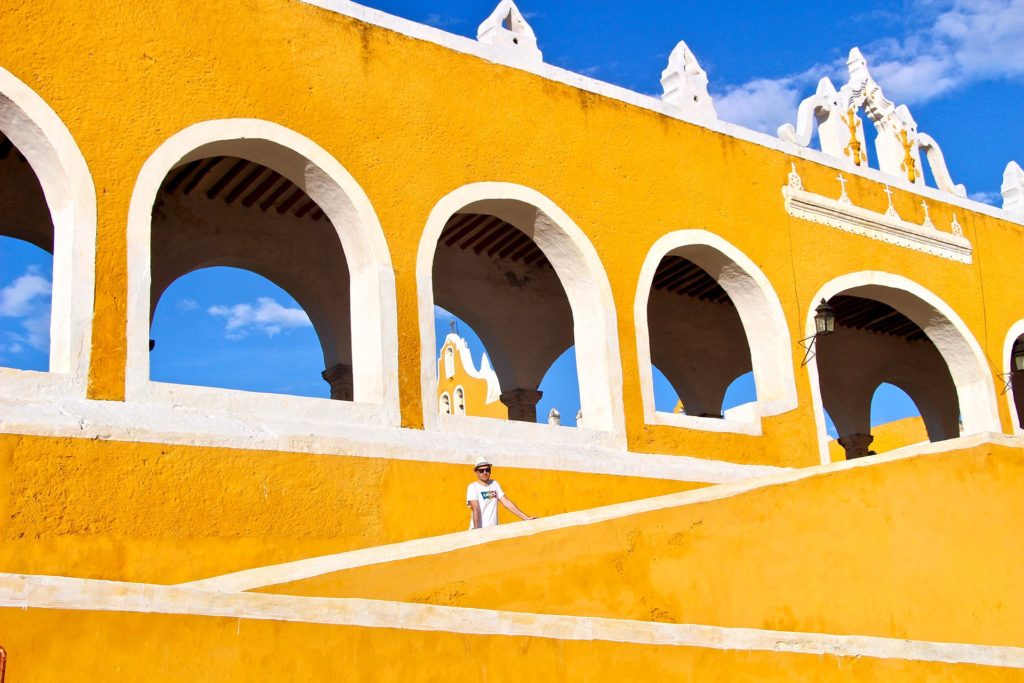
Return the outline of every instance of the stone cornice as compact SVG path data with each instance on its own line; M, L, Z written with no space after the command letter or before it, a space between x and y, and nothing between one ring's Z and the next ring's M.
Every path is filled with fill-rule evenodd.
M923 203L926 213L925 222L920 225L901 219L891 204L885 213L880 213L854 205L844 191L837 200L804 190L800 177L794 169L789 175L789 182L782 188L786 211L792 216L905 248L966 264L972 264L972 245L962 234L958 221L954 214L950 233L942 232L935 227L927 213L927 204Z

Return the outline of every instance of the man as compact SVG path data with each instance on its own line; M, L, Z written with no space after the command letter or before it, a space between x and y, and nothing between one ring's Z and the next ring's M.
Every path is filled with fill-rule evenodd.
M483 457L477 459L474 469L479 481L471 482L467 488L467 504L472 510L471 530L496 526L498 522L498 511L497 504L499 500L503 506L514 514L524 520L531 520L536 518L525 514L510 499L506 497L498 481L490 479L492 465Z

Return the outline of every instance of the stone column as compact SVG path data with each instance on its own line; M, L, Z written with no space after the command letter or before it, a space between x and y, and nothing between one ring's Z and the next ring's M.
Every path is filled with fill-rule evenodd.
M340 363L326 369L322 373L322 377L331 386L331 400L339 400L350 401L354 400L353 377L352 366Z
M874 438L871 434L855 433L838 438L838 442L845 450L847 460L863 457L869 455L869 447Z
M536 406L543 394L539 391L527 389L514 389L502 393L498 399L508 408L508 416L510 420L535 423L537 419L536 414Z

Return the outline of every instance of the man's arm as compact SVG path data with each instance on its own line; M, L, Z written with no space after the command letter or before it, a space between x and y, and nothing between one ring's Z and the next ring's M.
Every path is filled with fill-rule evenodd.
M472 511L473 529L480 529L482 524L481 511L479 501L473 500L468 502Z
M500 501L504 507L523 520L532 520L537 518L528 515L521 511L511 499L503 495L500 499Z

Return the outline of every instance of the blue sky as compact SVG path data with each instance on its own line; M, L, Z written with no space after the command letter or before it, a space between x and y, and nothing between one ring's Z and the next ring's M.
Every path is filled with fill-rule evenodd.
M536 32L546 62L646 94L660 95L659 77L676 42L685 39L708 74L710 90L722 119L774 134L780 124L794 121L799 101L812 93L819 77L830 76L837 87L845 82L845 60L850 48L859 45L889 99L908 105L920 128L940 142L954 181L966 184L971 197L998 205L1002 171L1012 158L1024 164L1024 0L928 0L791 3L735 2L715 4L658 0L636 3L523 0L519 5ZM160 302L154 322L153 379L320 397L328 394L318 342L304 314L287 294L258 275L220 268L197 272L173 284ZM30 369L46 369L51 258L35 247L0 237L0 365ZM365 5L472 38L479 23L489 15L497 1L457 0L443 1L369 0ZM572 349L556 362L545 381L541 415L557 405L565 424L572 424L579 402ZM882 387L874 404L874 423L917 412L899 389ZM730 390L726 407L752 400L755 392L748 377ZM670 410L675 401L664 380L656 379L659 408ZM464 323L459 330L470 340L478 363L483 347ZM439 340L449 330L446 320L438 319Z

